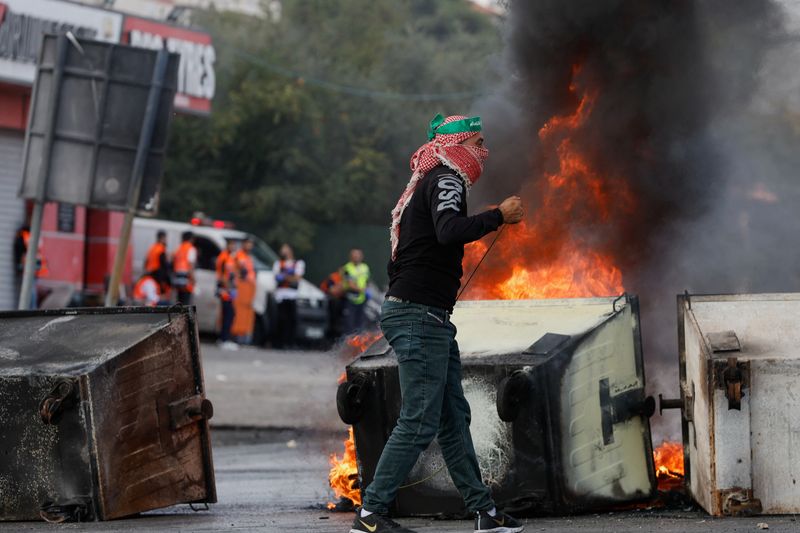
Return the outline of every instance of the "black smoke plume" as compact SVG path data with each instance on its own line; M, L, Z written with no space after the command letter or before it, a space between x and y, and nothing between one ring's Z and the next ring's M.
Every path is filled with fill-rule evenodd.
M475 108L483 116L490 155L486 176L476 187L470 202L474 207L497 202L507 195L522 193L531 214L541 207L541 181L555 163L536 133L552 116L570 116L586 91L595 95L591 115L571 138L593 170L603 178L603 192L612 202L612 215L600 221L586 205L564 203L563 217L548 228L556 242L567 235L613 257L623 274L626 291L639 294L643 305L643 331L649 383L653 391L677 396L677 359L675 295L686 289L692 292L791 291L800 288L800 247L795 245L800 227L796 174L800 117L795 70L796 46L786 30L789 13L775 0L516 0L510 2L506 54L492 78L501 80ZM482 269L496 272L508 258L491 253ZM616 195L628 190L635 202L632 208ZM537 262L537 250L519 251L532 263ZM677 423L664 432L675 436Z

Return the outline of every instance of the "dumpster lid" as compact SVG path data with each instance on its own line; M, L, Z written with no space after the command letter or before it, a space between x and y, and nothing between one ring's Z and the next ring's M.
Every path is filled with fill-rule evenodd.
M170 317L166 310L154 310L142 308L86 309L68 309L22 312L0 312L0 375L26 375L32 372L63 373L69 374L92 369L151 335L153 331L161 328L168 324ZM82 315L81 320L74 320L78 314Z
M629 300L624 297L537 300L487 300L458 302L451 319L458 329L457 337L461 358L478 358L504 356L504 362L509 355L522 356L527 363L533 357L549 355L574 337L590 332L610 317L624 308ZM357 363L360 368L387 364L386 357L393 353L391 347L384 337L380 337L359 356Z
M471 301L459 302L455 307L452 320L458 329L457 337L462 357L506 354L526 352L539 340L550 334L547 339L561 339L583 334L592 330L625 305L625 301L615 297L602 298L578 298L572 299Z
M680 297L692 320L704 338L708 353L717 358L724 358L734 354L741 359L796 359L800 357L797 347L800 343L800 330L797 326L797 318L800 314L800 293L765 293L757 294L680 295Z

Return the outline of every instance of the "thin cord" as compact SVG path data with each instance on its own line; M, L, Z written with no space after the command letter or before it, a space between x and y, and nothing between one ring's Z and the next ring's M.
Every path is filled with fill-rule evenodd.
M398 490L409 488L426 482L434 478L446 468L446 464L443 465L427 477L405 485L398 487Z
M456 301L458 301L464 292L474 276L477 271L490 251L501 235L507 225L508 224L503 224L497 233L489 246L474 269L465 283L462 287L457 296Z

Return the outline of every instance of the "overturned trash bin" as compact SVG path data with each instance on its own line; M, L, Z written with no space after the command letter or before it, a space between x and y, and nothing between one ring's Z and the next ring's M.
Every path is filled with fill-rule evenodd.
M194 312L187 308L96 308L0 313L0 516L0 520L108 520L180 503L214 503L216 496L208 423L213 410L205 395Z
M532 514L563 513L593 510L651 498L656 490L649 422L655 402L646 396L640 336L637 298L624 296L619 298L462 302L457 305L451 320L457 327L463 367L463 388L472 410L471 430L484 481L491 487L496 503L507 510ZM380 339L347 368L347 379L338 390L337 405L342 421L353 424L362 488L370 483L383 448L398 418L401 402L396 359L386 340ZM461 498L451 481L436 441L423 454L398 493L393 511L397 515L461 515L465 512Z
M686 295L678 296L678 323L685 475L685 484L696 502L712 515L793 514L800 512L800 464L797 457L800 416L797 399L800 368L800 294Z

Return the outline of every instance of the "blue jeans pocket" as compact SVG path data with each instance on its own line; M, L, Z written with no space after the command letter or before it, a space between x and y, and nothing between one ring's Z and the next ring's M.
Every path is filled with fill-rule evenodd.
M386 317L381 319L381 328L386 339L392 347L399 362L416 361L420 361L424 360L424 347L422 325L418 318L416 321L412 316L404 314L392 317Z

